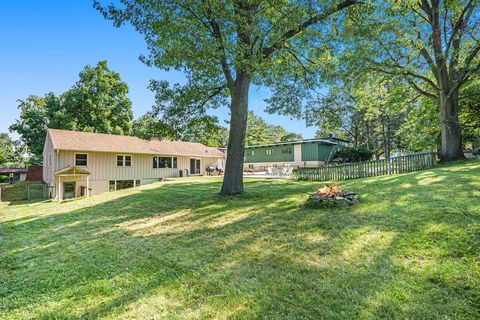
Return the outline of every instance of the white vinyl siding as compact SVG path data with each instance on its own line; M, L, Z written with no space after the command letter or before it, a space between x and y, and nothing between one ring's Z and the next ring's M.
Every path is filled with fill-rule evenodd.
M190 157L184 156L175 156L172 158L177 158L177 168L162 168L154 169L152 166L152 159L153 155L143 154L132 154L132 167L117 167L116 162L118 154L114 153L90 152L88 156L88 166L84 168L91 173L90 177L90 181L102 180L106 180L108 185L108 180L154 179L173 177L179 176L179 170L186 169L190 171ZM73 166L74 154L79 152L61 150L59 156L58 170L71 166ZM204 175L206 166L216 166L218 158L208 157L202 157L200 172ZM172 159L172 166L174 161Z

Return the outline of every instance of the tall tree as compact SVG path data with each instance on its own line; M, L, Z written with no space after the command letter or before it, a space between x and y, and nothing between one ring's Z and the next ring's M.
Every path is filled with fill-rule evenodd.
M13 141L12 141L7 133L0 133L0 166L2 166L8 163L8 162L12 162L14 157L14 148Z
M31 96L24 100L18 100L20 112L20 118L16 120L16 122L9 127L9 130L17 132L20 136L21 141L26 145L30 154L37 157L41 156L43 149L45 139L49 121L47 114L47 104L50 104L52 99L55 99L54 93L51 93L44 96L46 97Z
M100 61L95 67L87 66L79 74L79 80L70 90L58 96L50 92L43 97L31 96L24 100L19 100L20 118L9 129L18 133L32 155L38 158L42 155L47 128L66 129L80 131L87 131L104 133L125 134L131 134L131 121L133 117L130 99L126 96L128 92L128 86L121 79L119 74L109 69L105 61Z
M356 55L354 59L361 61L362 67L367 66L372 69L389 75L402 76L417 92L433 101L438 108L441 124L441 157L443 161L451 161L463 158L461 131L459 119L459 92L480 70L480 4L473 0L419 0L399 1L391 0L389 1L374 1L370 5L376 13L365 15L356 21L352 32L361 38L355 38Z
M276 125L271 125L266 123L265 120L260 117L255 115L252 111L249 111L246 132L246 137L245 137L247 145L258 145L274 143L282 141L294 140L300 136L295 133L290 133L285 130L282 126Z
M371 73L364 73L362 77L352 78L340 85L331 86L326 94L314 99L307 100L306 109L306 118L309 123L317 126L321 129L317 132L317 136L322 137L331 132L351 141L355 147L363 146L372 151L378 159L383 154L387 159L393 150L403 149L403 139L399 133L400 128L404 124L416 97L407 86L397 79Z
M25 167L24 149L22 145L19 141L13 141L7 133L0 133L0 166L17 167Z
M230 124L228 150L225 175L221 192L224 196L243 192L243 167L245 138L247 123L249 89L251 84L268 84L271 79L287 76L292 65L297 64L300 56L307 56L314 44L322 43L330 32L331 27L327 20L335 14L357 3L355 0L333 1L308 1L212 0L199 1L185 0L158 1L154 0L121 0L122 8L111 5L103 8L96 0L93 5L103 13L106 18L112 20L117 27L128 22L144 35L150 54L141 58L147 65L153 65L166 70L172 68L184 71L188 77L187 86L190 91L196 91L201 103L194 105L204 109L211 98L226 91L230 99Z
M80 72L78 81L71 89L61 95L55 102L51 104L48 110L49 125L54 128L58 128L105 133L123 134L127 135L131 133L131 122L133 118L133 113L131 107L131 101L127 96L129 89L127 84L121 80L120 74L108 68L107 61L100 61L93 67L88 65Z

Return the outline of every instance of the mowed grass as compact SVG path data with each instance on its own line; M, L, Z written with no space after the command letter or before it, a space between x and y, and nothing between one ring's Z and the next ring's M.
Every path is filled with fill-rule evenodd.
M217 195L222 181L218 178L187 179L154 184L60 204L50 203L29 207L25 204L0 204L0 319L340 319L480 319L480 161L467 161L409 174L345 181L340 186L359 193L364 202L345 209L315 210L301 208L307 194L325 183L272 180L247 180L245 195L224 198Z

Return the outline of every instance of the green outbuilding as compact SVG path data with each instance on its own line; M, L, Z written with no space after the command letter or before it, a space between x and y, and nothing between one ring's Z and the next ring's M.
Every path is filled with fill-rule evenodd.
M332 136L326 138L295 141L283 142L272 144L249 146L245 147L245 170L262 171L269 166L280 167L285 166L316 167L332 160L336 150L340 148L344 148L348 146L348 141Z

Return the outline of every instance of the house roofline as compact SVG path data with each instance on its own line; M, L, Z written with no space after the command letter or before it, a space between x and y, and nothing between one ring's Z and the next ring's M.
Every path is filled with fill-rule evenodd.
M273 144L253 145L247 146L244 148L268 147L266 146L269 146L288 145L293 144L301 144L319 142L329 145L335 145L339 144L325 139L306 139L308 140L291 141L272 143Z

